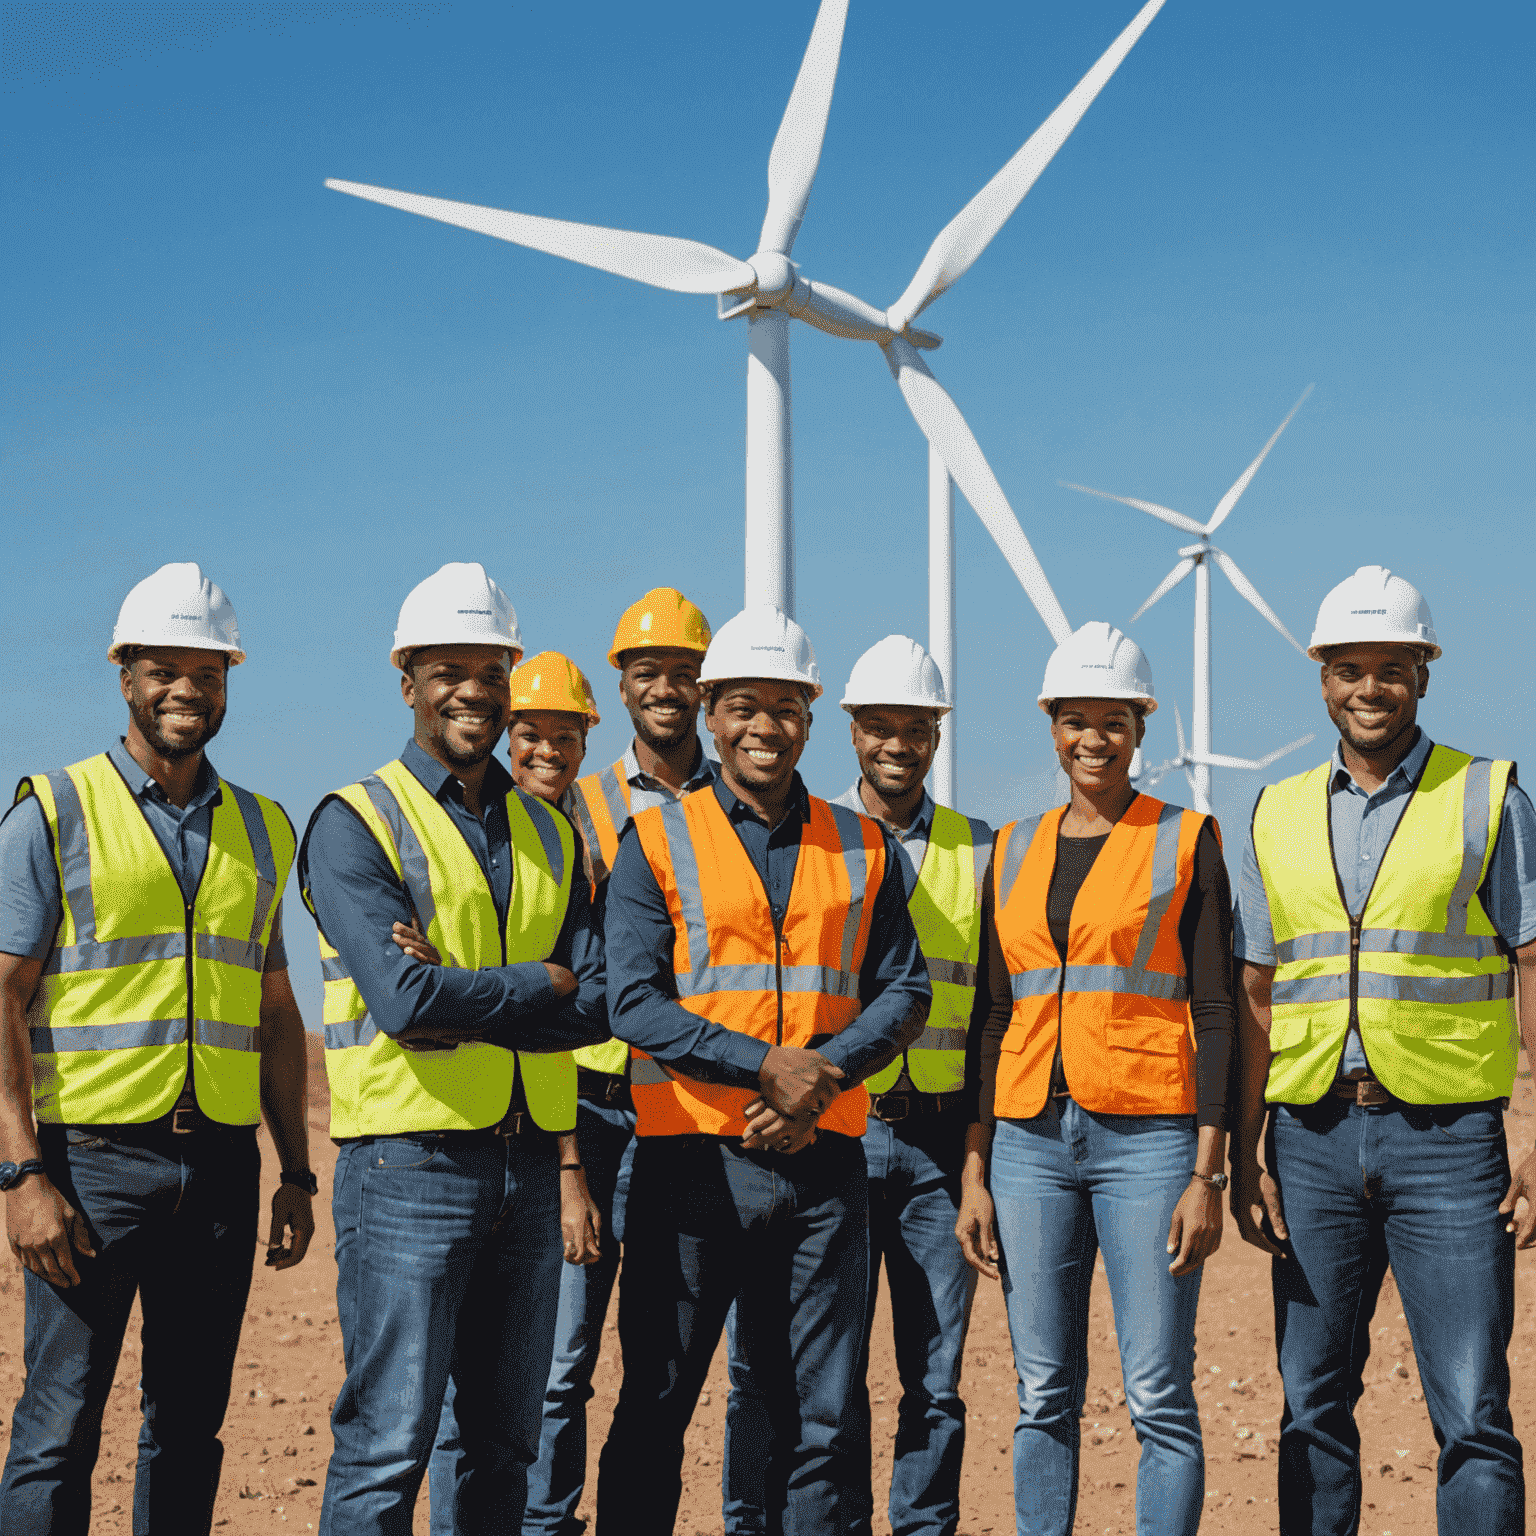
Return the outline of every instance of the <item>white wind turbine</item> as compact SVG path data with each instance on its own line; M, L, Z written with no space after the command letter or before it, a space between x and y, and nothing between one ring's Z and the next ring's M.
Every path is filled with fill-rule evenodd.
M1057 643L1071 633L1067 618L995 477L957 407L918 353L938 346L942 338L912 326L916 317L966 272L1002 227L1165 1L1149 0L1100 59L1026 143L936 238L904 294L885 311L829 285L805 279L790 258L818 166L840 53L848 0L823 0L768 163L769 200L756 252L745 262L701 242L551 219L332 179L326 186L672 291L716 295L720 319L747 318L749 333L744 602L772 602L791 615L795 607L789 342L789 320L794 317L832 335L876 342L930 446L930 646L948 682L954 667L952 511L950 476L979 516ZM953 732L938 783L953 778Z
M1142 788L1151 788L1170 772L1182 769L1197 803L1202 792L1197 777L1198 769L1217 767L1248 770L1263 770L1286 755L1315 739L1315 733L1310 733L1258 759L1247 759L1223 754L1201 753L1186 744L1181 714L1175 704L1174 713L1178 752L1175 757L1153 767L1133 767L1132 778Z
M1211 696L1210 561L1221 569L1235 589L1304 657L1305 652L1231 558L1210 542L1210 536L1229 515L1273 446L1313 389L1310 383L1256 458L1223 497L1205 525L1181 513L1144 500L1120 496L1068 482L1058 482L1065 487L1137 508L1185 532L1198 535L1198 542L1179 549L1180 560L1137 611L1132 623L1194 571L1196 578L1194 637L1192 745L1186 767L1198 812L1210 814L1210 766L1255 766L1242 759L1219 760L1211 752Z

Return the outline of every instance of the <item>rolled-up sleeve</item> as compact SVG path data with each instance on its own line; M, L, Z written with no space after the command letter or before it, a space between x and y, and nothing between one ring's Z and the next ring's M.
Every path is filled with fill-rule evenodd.
M39 801L34 794L13 805L0 821L0 952L36 961L48 957L62 913L60 889L50 833Z
M869 938L860 974L860 1014L850 1025L816 1047L827 1060L844 1071L848 1084L860 1082L882 1069L921 1035L933 998L926 965L909 912L902 869L903 856L889 833L882 831L885 844L885 872L873 904Z
M1478 896L1497 932L1512 949L1522 948L1536 940L1536 809L1519 785L1511 782L1506 797L1498 836L1486 878Z
M675 931L663 896L631 823L624 830L606 888L604 928L609 979L609 1002L612 1032L622 1040L696 1081L755 1089L769 1043L729 1029L684 1009L677 1001L672 959Z
M570 968L578 979L578 990L567 999L557 1000L543 961L477 969L429 965L407 956L392 940L394 923L411 924L415 918L406 892L380 844L343 800L324 802L312 818L300 852L300 881L309 893L318 927L337 951L360 992L376 1027L395 1038L412 1029L473 1030L492 1043L534 1052L564 1050L607 1038L601 934L595 925L584 880L573 881L569 908L550 961Z

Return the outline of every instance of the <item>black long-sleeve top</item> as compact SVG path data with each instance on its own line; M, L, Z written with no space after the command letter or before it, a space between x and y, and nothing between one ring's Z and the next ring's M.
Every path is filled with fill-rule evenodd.
M1226 1127L1236 1022L1232 953L1232 903L1228 874L1212 822L1207 819L1197 840L1193 881L1179 921L1179 939L1189 987L1195 1046L1196 1124ZM966 1089L972 1098L972 1118L990 1127L996 1122L993 1108L998 1061L1013 1009L1011 981L997 931L994 893L993 848L982 899L983 942L971 1026L968 1032ZM1059 954L1065 964L1071 906L1107 836L1085 840L1058 836L1057 851L1047 903L1048 924ZM1067 1088L1058 1050L1055 1070Z

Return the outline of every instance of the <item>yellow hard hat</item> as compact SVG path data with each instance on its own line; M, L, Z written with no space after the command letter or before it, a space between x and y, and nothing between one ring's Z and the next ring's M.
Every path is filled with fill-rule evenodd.
M548 651L537 654L520 665L510 674L511 709L572 712L584 715L589 729L600 722L590 684L581 669L567 657L558 652Z
M662 587L651 590L626 610L618 622L608 658L614 668L621 668L620 654L626 650L668 647L697 651L701 656L707 651L712 637L711 628L702 610L675 589Z

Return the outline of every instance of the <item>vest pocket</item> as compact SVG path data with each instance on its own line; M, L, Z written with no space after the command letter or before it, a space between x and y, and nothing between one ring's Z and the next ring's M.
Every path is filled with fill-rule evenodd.
M1277 1053L1302 1044L1308 1039L1311 1021L1308 1016L1272 1018L1268 1036L1269 1047L1272 1053Z
M1172 1021L1138 1019L1112 1022L1106 1032L1105 1040L1109 1049L1157 1056L1177 1057L1181 1054L1188 1032L1188 1024Z

